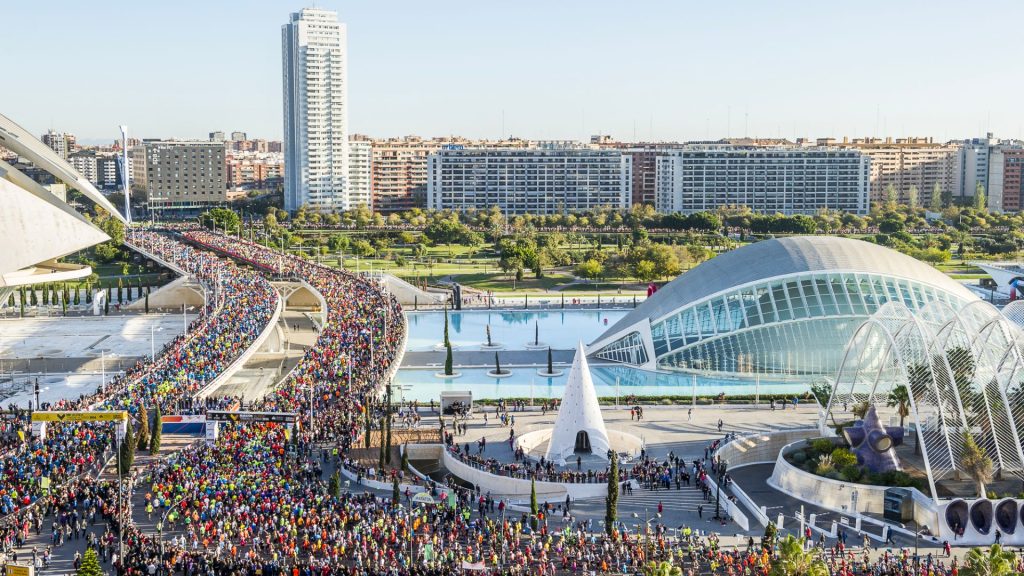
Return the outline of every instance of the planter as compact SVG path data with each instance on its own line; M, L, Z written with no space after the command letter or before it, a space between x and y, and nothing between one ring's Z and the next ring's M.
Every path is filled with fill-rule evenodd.
M444 372L439 372L434 374L435 377L444 379L449 378L458 378L462 376L463 375L459 372L453 372L453 374L449 375L444 374Z

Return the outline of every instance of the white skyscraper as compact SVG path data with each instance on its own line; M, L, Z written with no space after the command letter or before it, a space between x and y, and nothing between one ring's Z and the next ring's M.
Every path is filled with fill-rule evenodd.
M347 83L346 26L338 21L336 12L313 8L306 8L291 15L289 22L282 27L285 181L284 200L286 210L293 211L304 205L311 209L325 211L349 208L352 204L347 186L349 159L349 134L347 100Z

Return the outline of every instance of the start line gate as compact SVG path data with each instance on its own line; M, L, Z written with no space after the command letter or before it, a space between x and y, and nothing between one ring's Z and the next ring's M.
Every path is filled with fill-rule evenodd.
M47 424L51 422L63 423L68 422L116 422L116 434L118 442L124 439L127 429L128 412L122 411L33 411L31 415L32 431L33 438L46 439Z
M287 424L287 437L290 438L292 429L299 423L298 413L288 412L264 412L211 410L206 412L206 440L208 445L212 445L217 441L220 422L241 423L270 422Z

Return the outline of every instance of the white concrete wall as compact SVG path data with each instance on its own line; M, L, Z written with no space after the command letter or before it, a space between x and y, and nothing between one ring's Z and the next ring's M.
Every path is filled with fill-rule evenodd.
M529 501L531 489L531 480L495 475L465 464L445 450L443 456L443 464L452 474L466 481L480 486L482 491L509 498L513 500ZM567 493L573 499L602 498L607 495L607 484L603 482L588 484L580 484L537 481L536 486L538 501L563 502Z
M196 397L201 399L210 396L219 387L230 379L237 371L241 369L250 358L259 351L263 344L275 330L282 310L282 302L280 297L278 297L275 309L271 317L261 332L256 339L243 353L212 381L196 393Z

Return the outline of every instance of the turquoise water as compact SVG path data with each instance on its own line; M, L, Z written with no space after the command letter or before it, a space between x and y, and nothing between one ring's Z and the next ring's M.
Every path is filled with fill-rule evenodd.
M454 347L463 350L478 350L486 340L486 326L491 325L492 342L503 344L506 350L523 350L534 341L535 323L539 327L540 341L556 349L573 349L579 340L591 343L630 310L505 310L449 312L449 335ZM537 376L537 368L511 368L512 376L499 379L487 376L488 368L456 369L463 374L458 378L437 378L438 369L400 369L395 376L395 383L402 386L404 399L426 401L437 400L441 392L472 390L475 399L510 397L554 398L562 396L569 367L563 367L565 374L558 377ZM617 391L620 396L691 395L694 391L694 375L679 373L657 373L619 365L596 365L591 364L591 372L598 396L614 397ZM810 388L805 382L724 378L696 375L696 394L706 396L722 393L729 395L754 394L758 390L763 394L802 394ZM409 325L407 351L427 351L439 349L443 336L444 312L406 312Z
M559 377L544 377L537 375L537 368L510 368L513 375L499 379L487 376L487 368L459 369L463 376L456 378L439 378L434 375L441 369L403 369L396 372L395 383L402 385L404 399L425 401L438 400L442 391L472 391L475 399L511 397L557 398L562 396L568 369ZM591 373L598 396L614 397L617 389L620 396L689 395L693 393L693 375L655 373L622 366L592 366ZM697 375L696 380L697 395L716 395L723 392L727 395L752 394L759 389L761 394L801 394L809 390L809 384L799 382L761 381L719 378ZM616 388L616 376L620 382Z
M594 341L609 327L626 314L629 310L566 310L546 311L508 310L502 311L493 310L489 311L449 311L449 338L455 348L465 350L479 350L481 344L487 341L486 326L490 324L492 342L502 344L507 350L522 350L535 339L535 330L539 329L540 341L556 349L573 349L581 338L586 344ZM444 312L426 312L407 312L409 331L406 351L430 351L440 346L443 340Z

